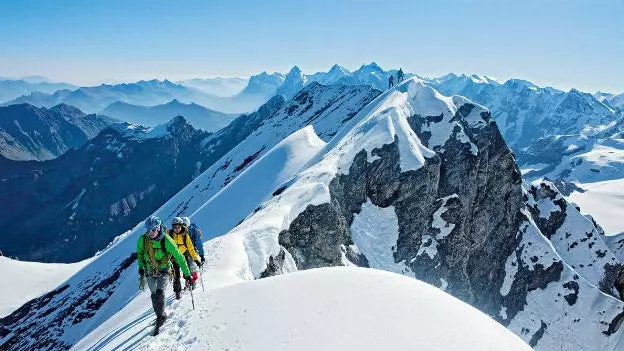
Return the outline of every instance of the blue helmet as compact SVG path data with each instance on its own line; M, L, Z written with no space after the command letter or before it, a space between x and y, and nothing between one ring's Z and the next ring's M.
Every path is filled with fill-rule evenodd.
M144 223L147 230L151 230L160 227L162 223L160 219L156 216L150 216L149 218L145 220L145 223Z

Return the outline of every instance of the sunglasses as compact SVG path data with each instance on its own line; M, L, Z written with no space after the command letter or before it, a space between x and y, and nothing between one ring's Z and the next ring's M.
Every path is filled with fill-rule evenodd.
M182 226L178 224L176 224L171 227L175 228L181 228Z
M149 232L158 232L159 228L152 228L154 229L150 229Z

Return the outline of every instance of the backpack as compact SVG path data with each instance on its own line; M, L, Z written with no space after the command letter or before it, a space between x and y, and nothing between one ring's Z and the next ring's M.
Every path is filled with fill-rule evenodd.
M195 223L192 223L189 229L189 234L192 231L199 234L199 237L200 239L203 238L203 232L197 227Z

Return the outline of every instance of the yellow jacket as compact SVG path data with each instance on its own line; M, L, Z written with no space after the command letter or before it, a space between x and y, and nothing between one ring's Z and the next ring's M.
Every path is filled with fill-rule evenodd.
M176 233L173 229L169 230L169 235L174 241L177 245L179 251L184 255L188 252L194 261L199 261L200 259L194 247L186 226L182 226L182 230L180 233Z

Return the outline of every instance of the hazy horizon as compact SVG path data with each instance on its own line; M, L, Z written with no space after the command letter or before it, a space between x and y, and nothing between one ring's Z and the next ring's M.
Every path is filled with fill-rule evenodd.
M588 92L624 93L624 27L620 23L624 9L624 2L617 0L540 1L532 0L521 3L489 0L410 1L340 0L292 1L278 0L267 4L253 1L209 2L190 0L181 4L167 1L133 2L118 0L101 1L60 0L53 2L25 1L0 3L0 39L3 43L3 54L0 58L0 77L14 78L36 75L81 86L165 78L172 81L211 77L247 77L264 71L285 73L296 64L307 74L328 70L335 62L353 71L366 62L376 61L384 69L399 68L426 77L437 77L451 72L491 76L503 82L510 78L524 79L541 86L549 86L566 91L573 88Z

